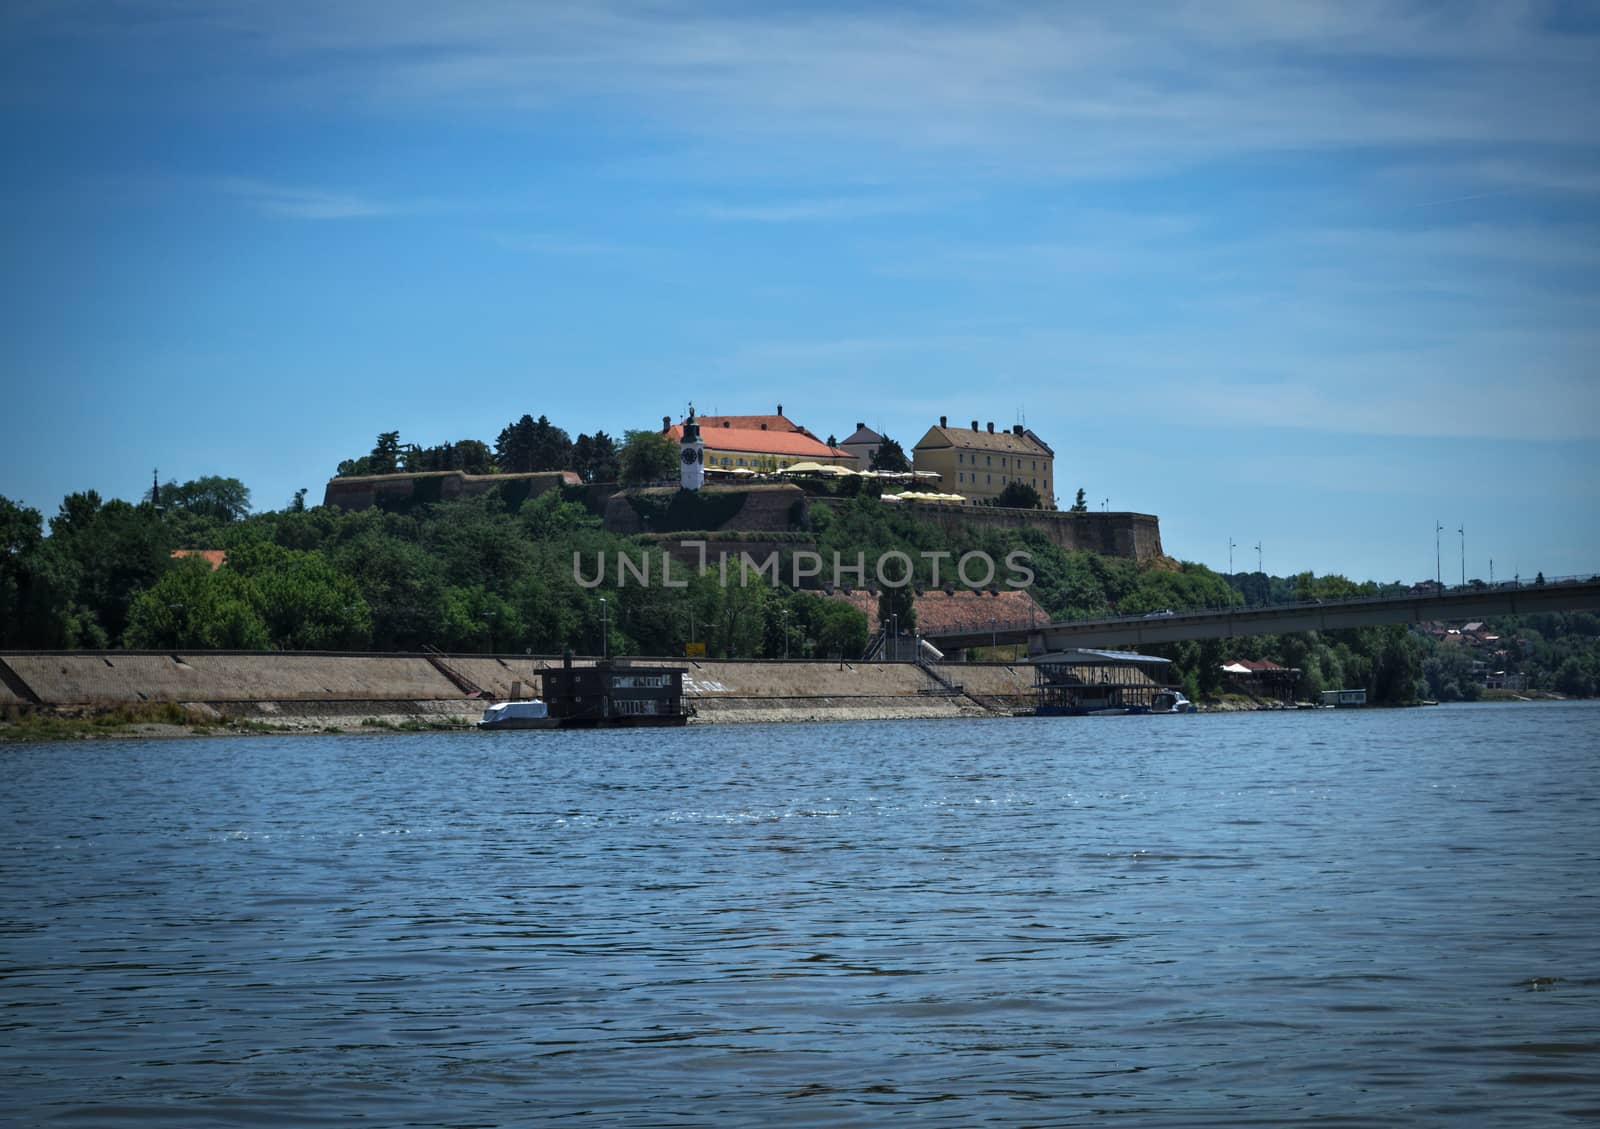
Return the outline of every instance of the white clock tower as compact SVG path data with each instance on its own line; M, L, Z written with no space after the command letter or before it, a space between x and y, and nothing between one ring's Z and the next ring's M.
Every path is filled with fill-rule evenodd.
M704 483L704 452L699 425L694 415L694 410L691 403L689 415L685 422L680 443L680 480L682 488L690 490L698 490Z

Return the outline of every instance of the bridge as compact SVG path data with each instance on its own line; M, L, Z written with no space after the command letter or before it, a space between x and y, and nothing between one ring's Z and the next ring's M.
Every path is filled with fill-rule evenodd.
M925 635L929 642L944 651L1027 642L1033 654L1076 648L1129 648L1188 640L1345 629L1388 624L1410 624L1449 619L1478 619L1496 616L1600 609L1600 576L1565 578L1542 583L1514 582L1496 586L1466 586L1425 593L1411 591L1390 595L1248 607L1209 608L1073 621L992 623L988 629Z

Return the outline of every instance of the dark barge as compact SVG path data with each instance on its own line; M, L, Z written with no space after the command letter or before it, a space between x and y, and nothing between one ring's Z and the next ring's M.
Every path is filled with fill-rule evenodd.
M683 726L693 713L683 693L683 670L678 668L638 666L623 662L603 661L590 666L573 666L569 655L560 668L540 671L541 691L539 702L502 702L488 708L478 726L487 729L607 728Z

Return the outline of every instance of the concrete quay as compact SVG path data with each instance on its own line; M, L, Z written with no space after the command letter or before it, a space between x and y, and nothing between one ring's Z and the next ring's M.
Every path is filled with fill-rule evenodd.
M364 723L461 725L475 722L488 701L536 696L539 671L561 663L556 656L201 652L0 652L0 710L83 714L161 703L177 704L198 721L251 721L291 730L351 729ZM937 678L910 662L758 661L635 658L640 665L680 667L697 723L767 722L1005 716L1033 705L1033 672L1027 665L962 664L939 667Z

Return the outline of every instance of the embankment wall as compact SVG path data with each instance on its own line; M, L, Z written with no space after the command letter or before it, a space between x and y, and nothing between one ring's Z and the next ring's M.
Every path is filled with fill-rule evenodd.
M152 702L207 705L225 714L343 714L381 705L383 713L473 714L486 698L531 697L537 690L537 672L562 662L557 657L384 655L214 652L179 654L112 652L6 653L0 656L0 705L93 709ZM687 691L703 721L794 720L834 718L974 716L1010 712L1031 702L1033 673L1025 666L958 664L938 668L939 679L912 663L759 662L677 659L638 659L641 664L683 668ZM482 689L482 697L472 697L440 667Z

